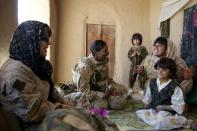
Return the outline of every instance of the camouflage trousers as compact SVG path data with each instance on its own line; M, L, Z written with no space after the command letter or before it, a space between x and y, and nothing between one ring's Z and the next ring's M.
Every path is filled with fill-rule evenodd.
M109 94L109 96L104 99L99 98L95 98L95 100L90 101L85 93L81 92L76 92L76 87L70 82L65 83L60 86L61 90L61 91L64 95L64 97L73 102L76 107L80 107L87 108L95 106L96 107L106 108L115 109L123 109L125 106L127 102L127 97L128 89L125 87L119 84L114 81L112 81L111 84L111 86L117 90L118 92L122 92L121 93L120 95L116 94Z
M40 130L43 131L119 131L118 127L106 117L101 117L97 115L91 113L87 110L80 108L70 108L66 109L62 109L56 110L50 113L49 113L40 126Z

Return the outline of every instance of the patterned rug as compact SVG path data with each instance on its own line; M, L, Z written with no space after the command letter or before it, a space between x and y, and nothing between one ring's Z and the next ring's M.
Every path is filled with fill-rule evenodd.
M112 110L109 115L111 120L117 124L122 131L131 130L151 130L152 128L148 125L143 122L143 121L138 118L137 117L135 112L139 109L142 108L142 103L137 102L133 103L135 102L129 102L127 106L124 110Z
M153 130L153 128L143 122L141 119L137 118L136 114L135 112L144 106L143 105L143 104L139 102L137 102L129 101L127 107L123 110L112 110L109 115L110 119L118 125L121 130L121 131L125 131L140 130ZM188 112L184 114L184 115L193 119L196 119L197 121L197 112ZM187 131L193 131L190 129L178 129L176 130Z

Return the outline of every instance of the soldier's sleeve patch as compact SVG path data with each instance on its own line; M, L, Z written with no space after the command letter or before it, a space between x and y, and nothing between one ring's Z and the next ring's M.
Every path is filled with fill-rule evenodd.
M22 91L24 88L26 84L26 83L17 79L14 83L13 86L13 88L18 89L16 90Z
M5 96L7 96L6 90L6 86L5 84L3 90L2 94Z

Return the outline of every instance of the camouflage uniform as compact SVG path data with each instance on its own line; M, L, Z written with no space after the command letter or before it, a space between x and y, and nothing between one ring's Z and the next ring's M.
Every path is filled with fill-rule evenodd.
M53 112L48 114L46 118L42 123L40 127L40 130L43 131L119 131L118 127L111 121L106 117L101 117L95 114L92 114L90 113L86 110L79 108L66 108L68 109L63 109L57 110Z
M48 112L52 111L59 106L60 106L60 103L53 103L49 101L48 102L49 88L49 83L46 81L40 79L33 73L31 69L22 63L18 61L12 59L8 59L4 64L1 69L0 74L0 86L1 84L0 93L0 100L2 105L4 109L13 113L25 123L35 123L39 122L44 119L44 118ZM55 98L61 97L61 95L57 92L53 93Z
M77 91L85 93L91 103L91 104L103 107L108 107L109 105L113 103L114 104L120 105L126 102L125 97L126 99L127 93L127 88L111 80L112 81L109 80L108 73L108 60L101 62L96 61L92 55L89 56L84 58L79 61L75 66L72 72L73 73L72 80L73 78L73 82L77 88ZM107 99L103 99L105 93L108 88L112 88L110 87L115 88L121 92L123 92L122 93L121 97L120 97L116 99L116 98L112 96L115 99L113 100L108 97Z

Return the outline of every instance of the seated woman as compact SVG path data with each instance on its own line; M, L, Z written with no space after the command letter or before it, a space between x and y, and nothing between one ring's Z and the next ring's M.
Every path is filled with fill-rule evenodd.
M48 25L41 22L35 21L26 21L19 25L15 32L11 41L10 50L9 48L10 57L3 65L0 71L0 102L3 109L14 114L21 122L23 130L52 130L61 128L65 130L78 130L83 129L96 130L100 127L89 123L95 123L99 120L93 121L89 120L95 120L91 113L90 114L87 110L79 109L72 107L73 103L64 98L61 94L58 93L54 87L51 77L52 71L52 67L49 61L45 59L47 53L47 49L50 44L51 31ZM64 108L65 109L56 110L60 108ZM83 122L83 125L78 124Z
M139 110L136 112L137 116L143 120L143 121L151 126L156 129L167 130L169 130L182 127L186 128L190 128L197 129L196 127L196 123L192 122L192 120L188 120L183 116L181 116L185 108L185 104L183 91L182 90L174 80L176 73L177 70L175 62L171 59L167 58L162 58L158 61L157 61L154 67L156 69L158 78L155 78L151 79L147 88L146 89L145 95L143 101L145 104L145 109Z

